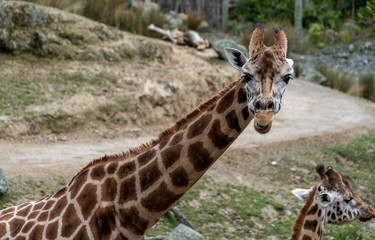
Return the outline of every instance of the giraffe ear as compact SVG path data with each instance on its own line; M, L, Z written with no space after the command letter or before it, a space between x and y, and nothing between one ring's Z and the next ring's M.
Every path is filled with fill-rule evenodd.
M292 59L288 58L286 58L286 60L290 66L291 67L293 67L294 61Z
M296 189L295 189L291 191L297 198L303 202L305 202L309 194L312 190L312 188L308 189L302 189L298 188Z
M226 56L228 60L234 68L241 71L242 70L242 66L247 62L247 59L244 54L240 51L236 49L232 48L225 48L224 51Z

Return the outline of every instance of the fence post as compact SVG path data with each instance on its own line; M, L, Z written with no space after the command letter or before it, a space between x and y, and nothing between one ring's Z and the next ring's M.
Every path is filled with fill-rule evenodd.
M222 17L221 26L223 32L224 30L224 33L227 29L228 19L228 10L229 0L222 0L222 10L221 19Z

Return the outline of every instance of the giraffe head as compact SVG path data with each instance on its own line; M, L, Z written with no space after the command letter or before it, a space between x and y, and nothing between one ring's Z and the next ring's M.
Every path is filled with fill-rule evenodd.
M264 26L258 26L254 31L252 35L249 47L249 59L247 59L243 53L236 49L228 48L225 49L226 56L233 67L241 71L247 82L248 106L250 110L255 116L254 127L256 131L263 134L268 132L271 128L274 117L281 109L281 99L289 80L293 79L293 61L286 58L287 46L287 39L285 34L281 27L274 29L274 44L267 48L263 43L265 28Z
M341 176L339 172L331 167L326 168L322 165L317 165L316 170L320 176L321 182L313 188L313 187L308 190L298 189L293 190L292 193L297 196L300 200L305 201L312 190L315 189L314 197L319 209L322 209L323 223L329 223L339 225L347 223L358 219L363 222L367 221L375 217L375 211L357 195L353 191L349 183L345 178Z

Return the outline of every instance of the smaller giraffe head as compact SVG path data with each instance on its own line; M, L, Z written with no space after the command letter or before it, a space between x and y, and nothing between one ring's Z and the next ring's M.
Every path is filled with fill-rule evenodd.
M338 225L344 224L358 219L363 222L375 217L375 212L368 204L361 200L361 198L354 193L348 181L343 177L342 177L338 171L331 167L326 168L322 165L317 165L316 170L320 176L321 182L315 186L316 191L314 197L319 207L322 211L324 216L323 222ZM308 190L298 189L293 190L292 193L297 196L300 200L304 201L307 199L308 195L314 188L313 187Z
M233 67L241 71L247 83L246 89L248 97L248 107L255 117L254 126L255 130L260 133L267 133L271 128L274 115L280 112L282 96L288 83L293 77L293 61L286 58L287 48L287 39L285 34L281 27L274 29L274 44L268 48L263 44L264 34L266 30L264 26L258 26L254 31L252 35L249 47L249 59L247 59L243 53L236 49L228 48L225 49L226 56Z

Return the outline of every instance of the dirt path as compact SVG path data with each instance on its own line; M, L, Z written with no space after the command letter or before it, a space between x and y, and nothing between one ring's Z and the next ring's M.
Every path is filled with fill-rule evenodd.
M361 99L352 97L336 91L301 80L294 80L288 87L283 100L283 108L274 121L272 131L266 135L257 134L250 125L232 146L231 150L241 148L254 149L260 146L270 146L288 141L293 141L319 136L351 132L355 134L365 134L367 130L375 129L375 104ZM108 154L120 153L130 147L136 146L152 138L147 135L139 137L110 140L100 139L85 139L63 142L41 144L0 141L0 165L7 177L13 177L18 175L29 176L43 176L72 175L93 159ZM210 174L215 175L215 171Z

